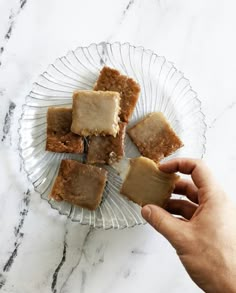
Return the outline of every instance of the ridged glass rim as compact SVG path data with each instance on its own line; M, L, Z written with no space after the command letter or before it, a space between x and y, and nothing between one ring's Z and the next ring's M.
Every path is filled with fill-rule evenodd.
M184 73L176 68L174 62L167 60L165 56L159 55L150 49L146 49L140 45L136 46L132 45L128 42L120 43L122 42L116 41L111 43L103 41L99 43L91 43L87 46L78 46L73 50L69 50L62 56L66 56L72 51L74 52L80 49L87 49L93 46L97 47L100 46L106 48L106 46L112 46L116 45L120 46L129 46L135 50L139 50L144 51L149 54L158 58L162 58L164 61L164 63L170 64L174 70L180 74L184 80L188 83L189 87L189 91L193 93L194 97L192 98L197 102L199 109L199 113L202 119L202 126L203 130L202 137L203 142L202 146L201 159L202 159L205 153L206 149L206 132L207 130L206 117L202 110L202 105L201 101L198 97L197 91L193 90L189 79L185 77ZM29 177L30 175L26 169L24 159L22 155L22 150L21 145L22 137L20 133L22 125L22 121L24 116L24 108L26 105L28 95L26 95L24 99L24 103L21 107L21 113L20 117L18 121L19 122L19 126L17 130L19 138L18 141L18 148L20 159L22 163L22 168L26 174L27 179L32 185L35 192L40 195L41 199L48 202L48 203L52 209L57 211L60 215L70 219L73 222L79 223L82 225L94 227L96 229L101 229L105 230L114 229L122 230L120 229L130 228L146 224L146 222L143 218L143 222L136 223L129 225L119 225L114 227L113 225L107 226L109 227L91 225L72 218L71 215L71 210L73 209L73 205L71 205L69 215L54 207L49 200L43 198L42 194L38 191L33 183ZM42 73L38 75L38 76L35 82L32 83L30 93L32 92L32 88L37 84L37 80L44 74ZM54 58L54 62L47 65L47 68L55 63L60 57Z

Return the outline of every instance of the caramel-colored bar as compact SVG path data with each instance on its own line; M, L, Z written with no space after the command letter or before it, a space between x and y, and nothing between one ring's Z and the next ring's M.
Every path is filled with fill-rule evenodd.
M78 91L73 94L72 120L71 131L82 136L97 135L109 135L116 136L119 130L119 126L118 124L119 120L120 104L120 97L119 93L109 91L105 92L101 91Z
M47 116L47 131L46 150L49 151L63 153L61 152L70 153L83 153L84 147L83 138L71 132L70 127L71 129L72 117L72 109L66 108L52 108L54 107L48 109Z
M154 204L163 207L165 206L170 197L175 185L175 182L178 180L179 176L175 174L168 174L161 172L158 168L157 164L153 161L147 158L143 157L138 157L130 160L130 165L128 173L124 181L120 192L131 200L135 202L141 206L148 204Z
M77 161L73 160L62 160L57 178L56 178L50 197L58 201L64 200L71 203L90 210L95 210L99 205L101 201L103 193L107 178L107 171L102 168L81 163Z
M111 91L115 91L120 93L121 99L120 105L121 109L120 117L121 121L128 122L133 112L139 96L140 90L140 86L133 79L121 74L118 70L110 68L105 66L101 71L97 81L94 87L94 90Z
M119 132L116 137L110 136L112 135L106 136L94 136L90 137L89 142L88 149L87 162L92 164L97 163L104 163L111 164L120 160L124 155L124 142L126 127L126 123L120 121L119 126Z
M172 128L169 123L161 112L155 112L150 114L143 119L127 131L129 135L138 148L142 155L151 159L158 162L163 158L171 154L184 145Z

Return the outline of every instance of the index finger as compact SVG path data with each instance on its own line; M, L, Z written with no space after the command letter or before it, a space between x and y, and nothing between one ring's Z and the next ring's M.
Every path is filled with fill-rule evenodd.
M177 158L161 164L159 167L160 170L166 173L171 173L178 172L191 175L192 179L194 183L198 188L207 187L212 187L212 184L216 185L213 178L212 174L208 168L203 161L198 159L181 158Z

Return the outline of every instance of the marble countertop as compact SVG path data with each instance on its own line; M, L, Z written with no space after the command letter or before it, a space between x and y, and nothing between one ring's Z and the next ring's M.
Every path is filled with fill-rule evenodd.
M199 95L206 118L207 128L207 140L205 160L230 196L236 201L234 191L236 167L236 132L232 131L236 122L236 65L235 61L236 43L234 38L236 22L234 14L236 7L235 1L201 0L147 0L86 1L78 0L43 0L39 1L25 0L0 0L0 181L0 292L15 293L49 292L58 293L93 293L140 292L158 293L201 292L188 276L169 243L148 225L122 230L98 230L72 222L61 216L36 194L27 180L22 170L17 148L17 130L22 104L34 81L56 57L63 55L70 49L96 42L107 41L111 42L118 41L144 46L174 62L177 68L183 72Z

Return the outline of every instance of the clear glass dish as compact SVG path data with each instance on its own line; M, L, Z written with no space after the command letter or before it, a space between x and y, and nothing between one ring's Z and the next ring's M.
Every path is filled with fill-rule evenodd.
M206 126L204 120L204 115L201 110L201 105L196 93L192 89L189 82L180 71L176 69L172 63L152 52L141 47L135 47L127 43L122 44L116 43L108 43L92 44L88 47L79 47L73 51L69 51L67 55L57 59L53 64L49 65L48 69L40 75L26 99L20 120L19 133L20 138L19 145L19 152L23 162L24 169L35 190L55 209L61 214L81 223L104 229L113 228L120 229L146 223L141 215L139 206L122 196L119 192L122 181L113 168L108 167L109 175L102 202L96 211L91 211L63 202L56 202L48 197L61 160L65 158L74 158L82 161L81 155L52 153L45 151L46 135L46 114L49 106L71 106L73 91L77 89L92 89L101 68L105 65L118 69L122 73L134 78L141 85L141 94L129 125L131 125L150 112L157 111L162 111L184 143L183 147L168 158L184 156L189 157L201 158L205 150L205 136ZM132 157L137 155L137 150L127 136L125 146L126 157Z

